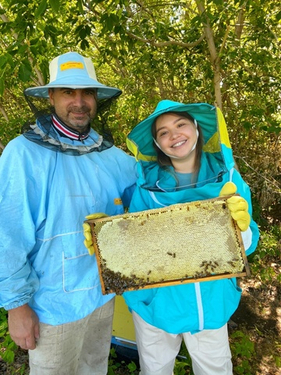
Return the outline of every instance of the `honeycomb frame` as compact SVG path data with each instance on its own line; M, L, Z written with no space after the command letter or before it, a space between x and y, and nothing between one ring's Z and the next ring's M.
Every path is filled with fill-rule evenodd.
M120 295L125 291L182 284L187 283L207 281L225 278L251 276L241 236L241 232L232 217L226 203L229 196L212 199L168 206L164 208L154 209L139 212L88 220L86 222L90 224L103 294L115 293Z

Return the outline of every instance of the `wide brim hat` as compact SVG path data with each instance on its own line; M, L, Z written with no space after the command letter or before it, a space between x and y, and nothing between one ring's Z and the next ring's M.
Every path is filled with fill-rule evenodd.
M207 103L195 103L187 104L166 100L161 100L158 104L154 112L138 124L135 127L129 134L126 141L129 149L135 156L137 160L151 161L156 160L157 155L153 143L153 138L151 130L153 122L161 115L168 112L186 112L196 120L202 131L204 142L203 150L206 152L224 154L223 158L228 159L226 162L233 163L232 152L227 130L224 118L220 109Z
M49 65L50 81L47 85L28 88L24 91L25 95L34 97L45 98L49 98L48 90L51 88L59 88L82 89L88 88L97 89L97 96L98 100L107 99L119 96L123 92L116 88L107 86L99 82L97 79L94 66L90 58L87 58L75 52L68 52L53 59Z

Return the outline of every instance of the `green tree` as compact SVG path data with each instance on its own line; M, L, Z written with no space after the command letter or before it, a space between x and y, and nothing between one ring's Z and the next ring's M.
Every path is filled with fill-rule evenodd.
M231 0L227 2L220 0L199 0L179 1L149 0L131 1L127 0L93 1L40 0L0 0L0 28L2 36L0 56L0 108L2 115L0 123L4 125L0 138L4 144L19 132L23 117L28 115L28 109L22 97L22 88L47 82L49 60L60 53L75 49L94 59L98 77L101 81L121 88L124 94L118 101L116 114L108 118L117 143L125 148L125 136L133 126L154 109L157 102L165 98L187 102L205 102L216 104L222 109L227 121L230 137L238 165L264 207L280 203L280 47L279 49L281 11L275 0Z

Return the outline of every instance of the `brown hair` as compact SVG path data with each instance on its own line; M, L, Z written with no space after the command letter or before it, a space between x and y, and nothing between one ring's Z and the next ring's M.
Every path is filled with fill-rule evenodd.
M201 158L204 140L203 141L203 136L202 131L199 125L197 123L197 129L199 133L195 151L196 153L194 173L196 177L198 173L200 168L201 162ZM162 152L162 150L156 145L154 141L153 142L153 146L157 154L157 160L158 164L162 167L168 166L172 166L171 158ZM165 113L173 114L181 116L186 118L192 122L194 125L194 118L186 112L184 112L170 111ZM155 140L157 135L156 132L156 123L157 119L161 116L160 114L154 121L151 128L152 135Z

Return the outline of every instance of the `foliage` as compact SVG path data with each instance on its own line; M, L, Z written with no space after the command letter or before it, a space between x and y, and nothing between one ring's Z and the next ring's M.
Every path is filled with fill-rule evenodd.
M234 367L234 373L238 375L238 374L245 375L251 375L253 374L251 366L249 361L254 355L255 351L254 344L243 332L238 330L234 332L231 336L231 348L232 354L235 359L236 364Z
M138 372L137 365L132 361L128 364L125 363L125 361L118 362L118 357L116 353L114 348L111 348L108 366L108 375L113 375L125 373L127 374L134 375L138 374Z
M9 334L8 329L7 317L7 313L4 309L0 309L0 351L2 359L8 363L12 363L14 362L15 354L16 349L17 351L17 346L12 340Z
M122 89L123 94L106 117L117 145L126 149L125 140L128 133L137 123L154 110L158 101L162 99L189 102L206 102L220 106L224 113L235 158L241 174L251 187L254 205L254 217L261 229L261 239L257 250L250 258L252 274L264 282L281 281L275 265L280 263L281 162L280 105L280 25L281 13L279 3L274 0L193 0L186 2L173 1L169 2L149 0L136 1L122 0L91 0L0 0L0 32L2 37L0 43L0 152L8 142L20 133L23 124L30 119L30 110L22 94L26 87L45 84L48 80L48 62L59 54L74 50L93 58L99 82ZM1 355L8 362L13 360L16 349L8 334L5 311L0 309L0 343ZM234 354L243 358L236 373L247 374L248 358L245 352L250 353L250 345L245 335L234 337ZM176 371L180 374L190 369L190 360L176 361ZM114 362L114 353L112 353L111 371L117 371L123 364ZM135 370L132 363L128 369L132 375Z
M175 362L174 373L174 375L183 375L187 374L194 375L192 368L192 363L191 359L184 342L182 342L181 348L178 356Z
M0 0L0 30L2 37L0 44L0 150L20 132L22 123L30 118L30 111L22 96L23 89L29 86L45 84L48 79L48 63L54 56L74 49L93 58L99 80L103 83L121 88L124 93L117 103L116 110L107 118L116 143L125 149L125 137L135 125L152 111L159 100L166 98L178 101L215 103L222 108L227 121L230 138L238 166L252 189L254 198L259 202L262 215L267 219L269 212L276 222L281 206L280 162L281 158L280 129L280 51L279 44L281 11L275 0L233 0L226 2L219 0L194 0L187 2L170 2L146 0L141 1L115 0L110 1L60 0Z
M255 252L250 256L249 261L251 264L251 271L254 277L255 277L266 283L270 283L276 280L280 283L281 281L281 274L279 268L281 257L281 225L272 225L265 231L261 231L261 235L260 239L259 244Z

